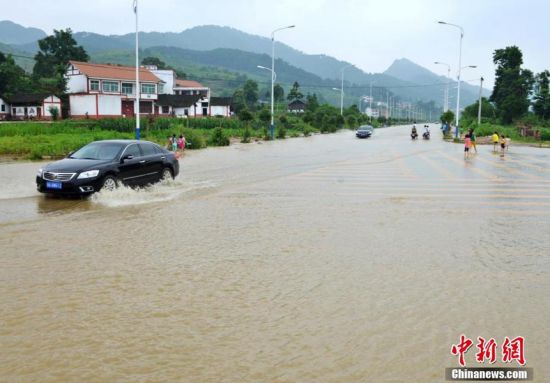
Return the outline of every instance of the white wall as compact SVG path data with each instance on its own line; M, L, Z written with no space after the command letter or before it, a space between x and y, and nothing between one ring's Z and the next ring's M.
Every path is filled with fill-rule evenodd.
M58 97L54 96L49 96L51 97L46 98L43 103L43 113L42 111L43 116L47 117L51 117L51 115L50 110L49 112L50 107L54 107L58 109L58 113L59 119L61 116L61 101Z
M67 93L82 93L87 92L87 77L83 74L79 75L67 76L68 79L67 84Z
M85 116L87 113L90 118L94 118L96 115L96 95L97 97L97 111L100 117L103 116L122 116L122 96L118 95L90 94L92 95L70 95L70 106L71 116Z
M96 114L96 95L71 95L69 100L70 104L70 112L71 116L85 116L87 112L90 117L94 117Z
M99 95L98 98L99 115L122 115L122 111L121 104L122 96L106 95Z
M212 116L218 116L216 115L225 116L230 116L229 107L230 106L211 106L211 110L210 112Z
M175 78L175 74L173 70L161 70L157 69L155 70L150 70L150 71L164 82L163 90L162 94L174 94Z
M4 100L0 98L0 114L9 114L10 112L10 107ZM4 111L2 111L2 106L4 106Z
M194 108L192 106L188 108L173 108L173 111L176 117L181 117L185 116L185 109L188 109L188 115L189 117L193 117L195 116L194 112Z

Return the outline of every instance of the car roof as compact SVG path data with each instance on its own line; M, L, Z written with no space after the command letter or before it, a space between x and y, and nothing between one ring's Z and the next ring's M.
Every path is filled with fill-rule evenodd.
M152 143L152 142L144 140L139 140L121 139L118 139L114 140L100 140L92 142L93 143L115 143L122 144L141 143Z

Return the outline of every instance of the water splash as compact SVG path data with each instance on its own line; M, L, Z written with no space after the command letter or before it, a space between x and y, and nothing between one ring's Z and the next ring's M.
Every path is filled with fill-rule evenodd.
M183 195L192 193L192 192L215 187L214 183L210 181L177 180L164 180L158 183L145 187L137 188L133 188L126 186L122 186L112 191L103 191L93 194L90 199L94 203L108 207L118 207L147 204L167 201L177 199Z

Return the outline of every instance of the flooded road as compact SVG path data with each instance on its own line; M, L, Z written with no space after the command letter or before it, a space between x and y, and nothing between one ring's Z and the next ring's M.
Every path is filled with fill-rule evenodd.
M121 189L86 200L47 199L35 192L33 178L39 163L0 164L3 183L0 193L0 382L443 382L445 368L459 364L449 350L462 333L473 339L494 337L500 345L505 337L525 336L527 367L533 367L536 382L550 381L547 347L550 319L550 150L513 146L504 157L492 153L492 147L479 147L480 154L464 162L461 146L441 142L434 128L432 141L410 142L407 128L378 129L371 140L355 140L353 132L203 150L184 157L178 180L139 191ZM468 367L476 367L474 346L466 357Z

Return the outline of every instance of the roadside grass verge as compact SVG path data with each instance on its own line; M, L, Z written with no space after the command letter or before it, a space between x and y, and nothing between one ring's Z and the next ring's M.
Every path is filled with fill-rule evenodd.
M57 158L62 157L92 141L114 139L134 139L135 119L104 119L102 120L67 120L49 123L31 122L0 123L0 155L37 160L47 157ZM189 144L187 149L200 149L210 146L217 146L227 143L220 135L220 128L224 138L241 138L245 135L246 125L238 120L213 118L193 119L161 118L151 120L143 118L141 122L141 137L165 147L169 136L183 134ZM319 131L306 124L300 123L287 129L287 135L293 137L305 135ZM265 129L262 123L255 123L249 129L249 133L252 140L263 140L265 136Z

